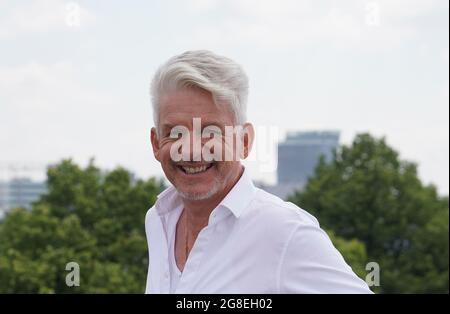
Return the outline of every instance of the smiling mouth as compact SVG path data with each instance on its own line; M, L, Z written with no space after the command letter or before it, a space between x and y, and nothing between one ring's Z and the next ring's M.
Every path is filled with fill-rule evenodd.
M193 166L183 165L177 166L178 168L186 174L192 175L201 173L205 172L210 169L213 165L213 163L208 164L199 166Z

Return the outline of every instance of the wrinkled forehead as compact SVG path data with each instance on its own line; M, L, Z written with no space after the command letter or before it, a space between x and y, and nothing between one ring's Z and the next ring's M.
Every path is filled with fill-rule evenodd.
M160 100L159 120L160 128L179 125L192 126L194 117L200 119L202 125L215 125L222 126L234 124L234 115L230 106L225 103L216 103L209 92L199 89L191 89L176 90L162 96Z

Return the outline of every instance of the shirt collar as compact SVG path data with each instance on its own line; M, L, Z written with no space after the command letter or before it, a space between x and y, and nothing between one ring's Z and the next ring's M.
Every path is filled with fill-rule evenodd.
M231 211L236 218L239 218L243 211L250 202L256 189L248 173L247 169L243 166L243 173L237 182L217 207L224 207ZM155 207L159 215L164 215L177 208L182 205L182 200L174 186L170 186L158 195Z
M243 166L244 170L240 178L230 191L221 202L218 206L224 206L232 212L236 218L239 218L243 211L248 205L251 201L253 197L254 192L256 190L250 177L247 170Z

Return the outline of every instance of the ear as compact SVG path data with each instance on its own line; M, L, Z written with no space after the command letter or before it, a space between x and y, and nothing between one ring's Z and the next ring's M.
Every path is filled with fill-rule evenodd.
M243 150L241 150L241 159L246 159L249 155L251 151L253 145L255 134L254 128L252 124L250 123L245 123L243 126L241 136L241 140L243 148Z
M157 133L155 127L152 127L150 137L151 142L155 159L159 161L160 161L160 156L159 151L160 153L159 141Z

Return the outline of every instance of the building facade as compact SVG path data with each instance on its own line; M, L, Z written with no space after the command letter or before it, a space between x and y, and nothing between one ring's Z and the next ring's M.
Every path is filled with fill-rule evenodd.
M302 190L308 179L313 173L321 155L323 155L327 160L331 160L334 149L338 148L340 135L339 131L309 131L307 132L302 132L288 133L285 141L278 144L277 185L271 186L260 184L259 186L267 191L276 195L283 199L287 199L288 196L298 190Z
M338 131L313 131L311 132L305 132L289 133L285 141L278 145L278 167L277 169L278 183L305 183L310 175L312 175L321 155L323 155L329 161L332 157L333 150L338 146L340 134Z
M30 208L32 203L38 199L40 195L47 191L47 187L45 182L35 182L30 179L26 178L17 178L4 182L0 182L0 218L9 210L13 208L21 207L26 208Z

